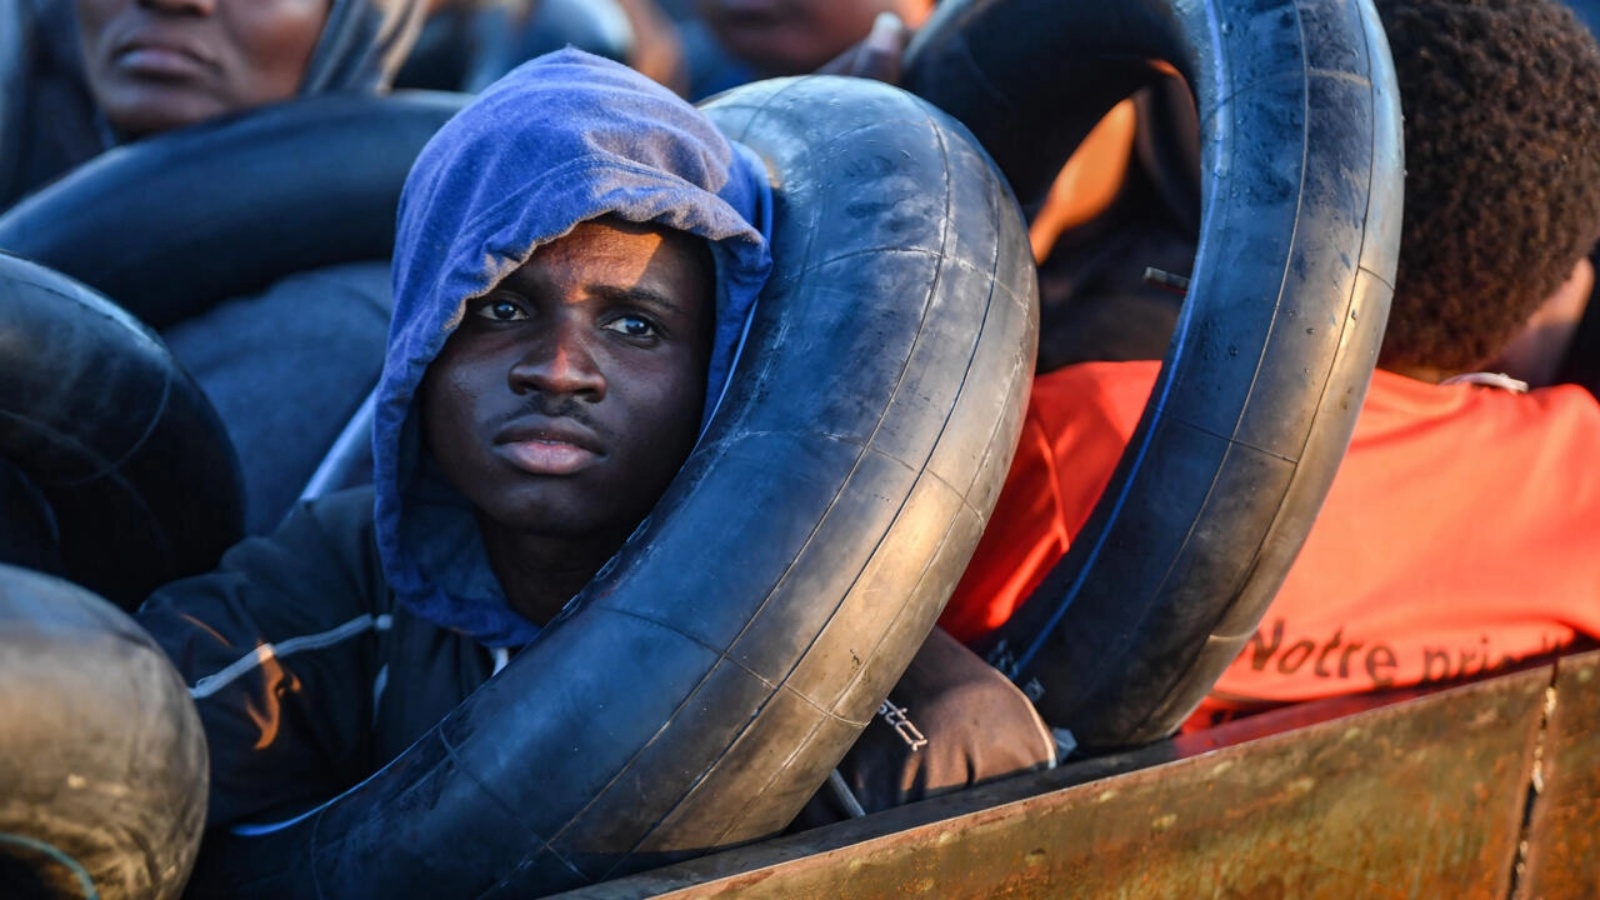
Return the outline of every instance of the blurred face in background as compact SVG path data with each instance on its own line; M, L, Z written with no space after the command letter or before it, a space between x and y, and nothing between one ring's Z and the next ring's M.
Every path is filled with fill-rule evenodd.
M933 8L933 0L697 0L700 14L725 50L764 77L810 73L866 37L875 18L882 12L895 12L909 28L919 28Z
M90 91L112 126L125 137L137 138L296 96L326 20L333 0L74 0Z

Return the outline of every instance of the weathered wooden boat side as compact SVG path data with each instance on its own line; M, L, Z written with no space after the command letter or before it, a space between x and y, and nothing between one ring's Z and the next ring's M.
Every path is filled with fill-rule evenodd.
M1550 694L1549 721L1543 733L1538 770L1540 778L1529 786L1542 790L1529 816L1526 868L1516 897L1600 897L1600 653L1592 653L1559 662Z
M1589 897L1600 895L1600 734L1600 652L1590 652L1467 685L1308 703L1115 756L1109 756L560 895L595 900L664 896L676 898L981 897Z

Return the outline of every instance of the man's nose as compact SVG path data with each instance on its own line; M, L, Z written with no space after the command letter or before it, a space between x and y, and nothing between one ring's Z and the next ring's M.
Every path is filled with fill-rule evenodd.
M575 395L593 401L602 400L606 391L606 379L598 363L595 342L599 337L593 329L579 323L562 322L553 326L537 339L532 340L511 369L510 382L513 391L520 394L532 391L553 395Z

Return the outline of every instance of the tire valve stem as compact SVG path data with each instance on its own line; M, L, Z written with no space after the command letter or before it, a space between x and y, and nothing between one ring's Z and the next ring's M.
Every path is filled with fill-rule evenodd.
M1143 280L1147 283L1163 288L1180 295L1186 294L1190 284L1190 278L1163 270L1155 267L1146 267L1143 274Z

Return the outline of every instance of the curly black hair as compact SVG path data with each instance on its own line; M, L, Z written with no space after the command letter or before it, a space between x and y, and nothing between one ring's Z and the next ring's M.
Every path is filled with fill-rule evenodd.
M1454 372L1473 370L1495 357L1600 238L1600 52L1593 37L1566 6L1552 0L1374 0L1394 56L1404 119L1406 174L1402 241L1393 306L1378 364L1386 369L1425 367Z

